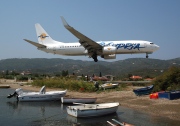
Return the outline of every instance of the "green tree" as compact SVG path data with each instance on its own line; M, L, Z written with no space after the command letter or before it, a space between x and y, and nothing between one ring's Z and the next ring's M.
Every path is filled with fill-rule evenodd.
M9 71L7 69L6 71L6 75L9 75Z
M64 77L68 75L68 69L67 71L63 70L62 73L63 78Z
M96 76L94 75L93 73L92 77Z
M173 67L175 66L171 67L161 75L156 78L153 82L154 86L154 91L158 91L175 90L180 89L180 67Z
M102 75L100 71L99 77L102 77Z
M127 77L129 78L133 76L132 74L128 74Z
M84 77L84 74L82 74L82 77Z

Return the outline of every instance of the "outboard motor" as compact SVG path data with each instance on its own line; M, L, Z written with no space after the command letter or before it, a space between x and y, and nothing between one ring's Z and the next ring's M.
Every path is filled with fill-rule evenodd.
M39 93L41 94L45 94L46 92L46 87L44 86L40 89Z
M15 92L19 95L21 95L23 92L24 91L20 88L16 89Z
M13 94L10 94L6 97L8 98L15 97L19 95L23 92L21 88L18 88L18 90L17 88Z

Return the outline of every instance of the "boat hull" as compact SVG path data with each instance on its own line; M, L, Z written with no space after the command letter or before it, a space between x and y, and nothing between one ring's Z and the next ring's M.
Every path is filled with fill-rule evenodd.
M158 94L159 98L166 98L170 100L179 99L180 97L180 90L175 91L163 92L159 92Z
M65 97L61 97L61 102L64 103L70 104L75 103L93 103L98 99L96 98L71 98Z
M142 88L133 90L134 93L138 96L143 95L147 95L151 93L152 91L154 86L152 85Z
M106 83L108 84L104 84L99 87L101 87L105 89L109 89L118 87L118 84Z
M0 88L10 88L10 86L8 85L0 85Z
M117 111L119 104L120 103L106 103L104 104L83 104L79 106L68 106L67 109L67 113L72 116L77 117L89 117L100 116L109 114L114 113Z
M65 96L65 92L64 94L47 95L45 94L32 95L20 96L22 95L18 96L18 100L21 101L50 101L57 100L61 100L61 97Z

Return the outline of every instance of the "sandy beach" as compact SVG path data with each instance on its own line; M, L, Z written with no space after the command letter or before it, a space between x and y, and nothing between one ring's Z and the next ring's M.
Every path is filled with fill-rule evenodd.
M169 118L173 120L180 120L180 99L175 100L161 99L151 99L150 100L149 95L143 96L136 96L132 91L134 87L130 86L129 86L123 91L109 91L107 90L103 92L99 93L94 92L92 93L85 93L70 91L67 92L67 95L74 97L97 97L97 103L112 102L119 102L121 106L127 107L147 113L151 114L154 116L160 116ZM16 83L8 83L12 89L21 88L25 90L38 91L39 91L41 87L38 87L24 84L24 86L20 86L20 84ZM46 88L46 91L55 90L61 90L63 89L58 89ZM7 82L6 84L3 84L7 86ZM0 86L1 85L3 85L1 82Z

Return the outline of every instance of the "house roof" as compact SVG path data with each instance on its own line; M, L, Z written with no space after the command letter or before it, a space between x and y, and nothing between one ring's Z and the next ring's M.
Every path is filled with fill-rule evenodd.
M134 79L142 79L142 77L140 76L132 76L129 78Z

